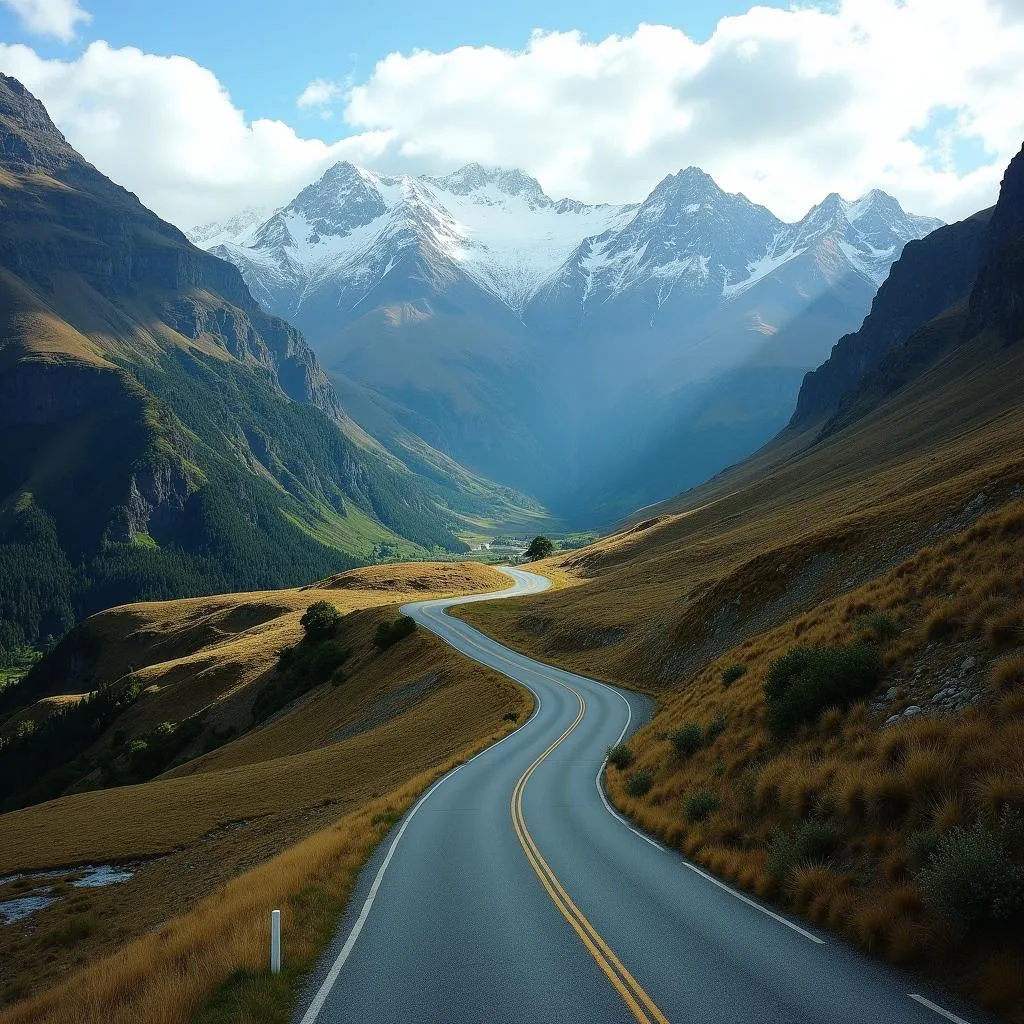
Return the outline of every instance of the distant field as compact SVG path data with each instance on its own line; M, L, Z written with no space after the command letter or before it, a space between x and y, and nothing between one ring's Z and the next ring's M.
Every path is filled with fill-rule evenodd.
M439 767L521 720L529 708L524 693L507 679L466 661L421 630L381 653L371 643L377 624L395 617L400 602L442 594L504 588L509 578L485 566L470 563L378 566L339 575L312 588L130 606L96 615L79 629L95 652L95 677L112 682L131 672L146 688L117 726L135 735L157 723L203 712L219 724L246 727L254 695L271 675L278 651L300 639L299 615L316 600L328 599L344 612L343 634L352 648L343 684L319 686L256 728L143 784L83 791L0 816L0 876L87 863L137 862L135 877L120 886L66 892L66 898L20 923L0 928L0 953L5 965L0 996L6 1005L63 981L69 971L86 968L164 922L192 912L211 895L217 907L223 885L318 832L312 846L342 866L331 899L342 901L359 863L382 833L365 808L407 802ZM68 994L80 987L94 994L111 968L102 968L35 1008L0 1013L0 1020L152 1020L141 1004L118 1018L108 1002L85 1008ZM204 977L199 993L175 995L194 1006L249 955L230 950L217 954L226 974ZM298 854L290 855L294 873L272 883L287 904L288 886L319 870ZM240 928L239 922L210 923L210 910L189 919L187 929ZM20 893L24 882L0 886L0 900ZM186 1020L185 1002L161 1019ZM146 971L160 971L150 948Z

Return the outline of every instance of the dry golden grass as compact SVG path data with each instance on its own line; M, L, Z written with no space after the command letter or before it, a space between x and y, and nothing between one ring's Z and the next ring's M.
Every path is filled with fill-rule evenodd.
M644 520L593 546L554 558L554 566L579 578L579 585L515 602L477 604L459 614L517 649L587 675L650 691L658 697L658 716L632 743L639 767L654 771L655 785L644 800L627 797L617 770L608 772L612 798L642 826L742 887L790 904L880 956L928 968L1024 1022L1024 982L1002 960L1020 965L1024 936L982 935L965 944L919 899L907 840L919 829L948 830L1008 804L1023 810L1020 751L1024 742L1024 459L1019 440L1024 434L1024 345L1005 346L983 336L950 351L895 396L823 443L790 432L737 468L696 490L644 513ZM892 685L897 694L883 711L865 704L828 712L781 747L769 743L764 726L763 684L769 663L796 644L847 643L865 631L858 623L871 614L887 616L895 632L881 644L888 672L876 700ZM840 843L826 865L809 865L784 887L767 870L774 831L791 831L810 818L833 822ZM960 679L960 664L969 657L978 663L968 679L980 699L966 709L882 728L884 718L915 703L929 707L940 680ZM664 735L691 721L705 728L721 710L729 716L727 730L693 757L678 761ZM703 787L718 796L719 809L698 825L685 821L686 796ZM720 673L738 663L747 673L724 688ZM855 877L856 885L840 886L835 877Z
M958 941L934 910L923 905L907 848L912 833L926 828L942 832L1011 806L1024 814L1024 772L1019 761L1024 739L1022 652L1006 653L1002 633L988 627L1013 617L1022 585L1022 546L1012 526L1024 511L1022 501L982 518L973 528L931 547L848 594L760 636L701 668L682 686L660 694L659 713L631 742L637 766L655 772L655 786L645 799L628 797L621 773L610 769L608 784L613 800L647 830L739 885L779 898L814 922L837 930L869 952L956 976L977 999L1006 1009L1011 985L1002 971L998 994L980 981L996 953L1024 957L1024 936L972 936L969 943ZM857 616L885 608L902 630L885 648L890 671L880 690L898 682L924 704L939 684L928 684L928 673L954 670L967 653L980 663L972 682L983 698L962 712L913 718L886 729L879 728L888 711L874 712L865 704L829 711L782 746L771 745L764 732L762 687L770 662L797 642L810 644L852 640ZM793 830L807 820L825 821L836 831L838 846L826 863L798 866L781 892L767 873L767 853L775 832ZM692 757L678 759L663 736L690 721L705 726L724 710L727 729ZM977 612L962 616L938 639L927 627L934 613L936 586ZM699 825L688 824L682 811L686 793L709 787L719 799L719 809ZM724 690L721 669L741 659L749 672ZM1024 1019L1024 984L1015 990L1017 1019Z
M359 862L380 829L367 829L359 812L404 789L508 726L507 713L526 717L528 696L509 680L464 659L421 630L381 654L371 644L377 623L396 614L397 602L437 594L502 588L508 578L485 566L441 564L358 570L359 589L344 585L302 590L131 606L96 615L81 627L107 680L122 678L128 665L152 687L138 702L153 701L156 710L132 710L132 730L204 708L211 714L226 709L247 727L252 697L280 649L300 638L299 615L314 601L324 597L349 613L343 624L353 650L342 686L322 685L263 726L146 784L80 792L0 816L0 875L79 864L146 859L130 882L63 900L34 914L29 924L0 929L0 956L5 964L0 1004L34 994L192 909L235 878L340 818L354 824L306 851L333 850L342 868L334 900L347 887L346 864ZM183 950L191 942L209 969L199 972L199 999L223 979L222 965L243 966L247 937L214 909L235 905L221 895L208 906L199 932L224 939L224 951L208 957L192 922L174 933ZM193 996L162 972L159 985L168 985L168 1017L103 1017L116 1011L102 1001L82 1019L181 1019ZM106 974L126 969L114 958L82 990L103 995ZM150 936L137 947L149 957L160 944ZM296 867L281 893L299 877ZM152 985L147 998L161 998Z
M302 635L299 619L308 606L321 598L332 602L343 614L454 593L476 593L507 588L510 579L490 566L468 563L414 563L396 566L374 566L350 571L309 587L120 606L92 616L74 630L58 650L54 668L54 686L94 687L135 680L143 687L142 697L116 724L133 736L165 721L177 722L201 712L212 727L246 729L253 697L275 667L278 650L296 643Z
M374 816L401 814L437 776L509 731L509 725L463 750L460 756L414 778L224 886L187 913L173 919L38 996L21 1002L0 1014L1 1024L185 1024L235 972L253 972L253 983L265 985L267 1002L291 995L281 985L295 984L299 972L313 964L365 861L386 830ZM291 971L281 983L263 973L267 962L270 909L282 909L282 958ZM233 1013L232 1020L250 1020L244 1013Z

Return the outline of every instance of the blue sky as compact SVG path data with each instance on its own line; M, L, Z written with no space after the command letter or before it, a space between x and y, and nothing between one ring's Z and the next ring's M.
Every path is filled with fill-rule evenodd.
M291 4L230 0L0 0L0 70L18 77L41 99L68 140L96 165L162 215L184 227L231 215L246 206L280 206L339 159L389 174L444 174L471 161L524 169L551 195L593 202L640 202L663 177L691 164L791 221L834 190L850 200L881 187L913 212L957 220L994 202L1004 168L1024 138L1024 0L770 0L753 7L749 0L515 0L503 3L299 0Z
M380 58L393 51L408 52L415 48L444 51L463 45L519 49L526 45L533 30L578 30L594 41L612 34L630 35L641 22L671 25L702 41L708 38L721 17L744 13L752 6L749 0L563 0L521 0L494 2L388 0L382 3L327 0L302 0L290 3L244 0L83 0L93 20L79 28L79 40L68 44L27 34L14 11L0 6L0 40L27 42L46 57L67 59L92 39L102 39L117 47L133 46L157 55L185 55L213 71L238 105L252 116L284 119L304 126L303 134L333 140L342 132L337 122L328 126L314 113L297 113L294 100L312 78L366 78ZM762 6L789 7L789 3L764 0Z

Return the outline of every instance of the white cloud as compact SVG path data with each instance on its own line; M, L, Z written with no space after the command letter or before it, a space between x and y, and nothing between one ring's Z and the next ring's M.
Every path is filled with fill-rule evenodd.
M876 186L892 191L912 209L949 218L965 215L992 201L1003 169L1024 135L1024 25L1005 19L1008 0L843 0L828 11L807 7L785 10L755 7L745 14L720 21L712 38L700 45L673 27L642 26L631 36L587 42L577 33L535 34L523 52L464 47L445 53L392 54L379 63L368 81L351 90L345 115L354 129L391 131L390 163L435 167L471 160L526 166L552 194L592 200L638 200L666 173L692 163L705 168L727 189L743 191L783 216L797 217L832 189L852 197ZM958 169L952 158L961 143L985 154L980 166ZM928 132L933 114L955 113L941 133Z
M324 114L340 99L350 136L332 144L302 138L284 122L245 118L211 72L182 57L164 58L94 42L76 61L44 61L26 46L0 46L0 68L18 77L47 104L60 128L87 157L163 215L185 226L231 212L244 205L283 203L334 160L346 159L387 172L437 173L473 160L524 167L553 195L617 202L641 199L666 173L697 163L729 190L742 191L785 217L796 218L831 190L852 197L878 186L898 196L909 209L953 219L993 202L1006 164L1024 138L1024 24L1012 0L841 0L828 8L754 9L721 21L712 37L701 44L666 26L641 26L633 35L590 42L577 33L536 33L521 52L482 47L388 55L359 86L347 87L329 78L312 81L299 99L301 107Z
M263 119L247 120L211 72L186 58L154 56L132 48L115 49L103 42L95 42L74 61L44 60L27 46L0 44L0 69L22 81L42 101L71 144L109 176L132 191L160 215L185 228L238 211L246 205L275 205L285 202L332 163L345 157L372 165L383 144L381 133L371 131L334 145L302 137L281 121Z
M35 34L53 36L65 42L69 42L75 37L77 24L90 22L93 15L79 7L77 0L0 0L3 4L17 13L26 29Z
M321 78L310 81L296 100L296 104L300 109L319 108L328 106L341 98L344 93L344 88L342 84Z

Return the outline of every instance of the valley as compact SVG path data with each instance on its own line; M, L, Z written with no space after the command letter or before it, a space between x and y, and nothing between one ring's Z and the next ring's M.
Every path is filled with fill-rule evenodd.
M104 173L110 111L79 127L97 87L67 64L0 42L0 108L0 960L0 1024L325 1024L344 1021L679 1021L1024 1024L1024 147L993 186L963 171L966 111L932 104L882 160L824 160L832 125L787 142L794 180L781 182L759 135L784 132L773 93L749 94L749 174L686 144L659 149L656 177L631 164L662 108L638 105L615 149L566 148L548 164L522 146L524 169L430 150L461 131L457 116L412 143L372 109L372 88L454 57L479 59L480 104L501 107L487 74L551 45L596 57L614 43L537 30L524 53L462 45L451 54L390 52L363 85L317 77L290 103L320 134L302 138L275 113L247 121L222 83L190 59L132 52L130 60L210 83L233 114L156 171L178 177L177 190L139 189L163 216ZM729 33L805 22L821 33L853 14L769 6L722 18L713 40L681 50L659 104L730 50L739 82L771 45ZM799 73L838 114L825 35ZM536 123L543 76L510 94ZM283 969L270 965L271 911L281 912ZM539 182L587 181L585 203ZM217 164L215 135L234 139L230 174ZM69 46L93 17L82 9L58 39ZM878 11L855 17L857 47L880 45L864 27ZM116 51L94 41L80 60L98 67ZM140 168L161 148L157 132L137 143ZM928 165L897 164L932 138ZM785 201L786 219L739 190ZM569 92L607 88L585 71ZM982 202L937 204L954 187ZM479 158L506 151L481 131Z
M637 507L702 480L756 449L785 424L804 373L820 363L834 339L856 328L904 244L940 226L939 220L907 214L893 198L876 190L851 203L832 193L796 224L787 224L741 195L729 195L696 166L666 177L640 205L611 206L552 199L523 171L470 164L445 177L387 177L341 162L262 222L236 221L234 235L215 223L189 233L193 241L237 265L257 300L302 329L363 427L394 452L397 426L476 470L532 494L573 527L607 527Z

